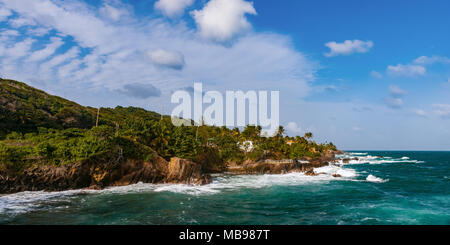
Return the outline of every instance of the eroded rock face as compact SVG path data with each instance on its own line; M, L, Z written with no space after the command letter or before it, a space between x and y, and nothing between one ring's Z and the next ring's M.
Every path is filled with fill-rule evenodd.
M175 157L172 157L168 165L168 170L166 180L165 182L170 183L179 183L180 180L184 180L185 184L194 184L203 185L211 182L211 176L202 174L202 170L200 165L191 161Z
M211 177L203 173L200 165L193 162L178 158L174 158L169 162L156 155L149 161L142 161L130 159L121 160L114 156L100 156L78 163L60 167L50 166L34 166L26 170L21 174L17 176L10 176L5 173L0 173L0 193L11 193L25 191L57 191L86 188L93 189L101 189L110 186L121 186L133 184L140 182L149 183L167 183L196 184L201 185L211 183Z
M272 163L262 162L251 162L247 161L243 163L240 167L236 167L228 168L228 172L236 174L283 174L287 173L296 172L314 173L312 169L320 167L326 166L330 163L326 161L316 160L318 161L304 162L297 161L289 162Z
M335 161L335 156L334 152L328 152L318 158L314 158L305 157L304 159L294 160L283 160L279 161L273 160L254 162L256 161L247 160L238 166L234 165L229 165L227 170L229 173L240 174L282 174L294 172L303 172L307 175L315 176L314 169L315 168L326 166Z

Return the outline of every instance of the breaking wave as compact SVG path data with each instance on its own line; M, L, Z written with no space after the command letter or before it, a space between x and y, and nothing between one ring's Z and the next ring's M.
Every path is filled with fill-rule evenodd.
M425 163L422 161L416 160L412 160L408 157L405 156L400 158L396 158L381 156L374 156L370 155L367 153L344 153L346 154L342 154L335 156L339 159L334 163L338 165L355 164L373 164L396 163Z
M242 189L255 189L266 188L276 186L294 186L312 184L319 184L328 183L332 181L365 181L357 178L361 174L345 165L369 163L372 164L391 163L403 163L407 162L416 163L420 161L411 160L407 157L395 158L372 156L367 153L347 153L336 156L339 160L335 163L330 165L314 169L315 176L309 176L302 173L290 173L282 175L227 175L219 174L213 176L213 182L207 185L201 186L178 184L152 184L140 183L128 186L112 187L101 190L75 190L56 192L45 192L41 191L31 192L24 192L6 195L0 195L0 213L14 215L40 209L46 207L57 207L62 208L70 203L72 199L79 198L84 195L104 195L117 194L140 193L150 192L151 193L176 193L188 195L212 195L220 193L224 191L232 191ZM387 181L369 174L366 181L383 183ZM344 159L352 159L345 163Z
M381 183L387 182L389 180L385 180L377 177L373 175L369 175L366 179L366 181L370 182Z

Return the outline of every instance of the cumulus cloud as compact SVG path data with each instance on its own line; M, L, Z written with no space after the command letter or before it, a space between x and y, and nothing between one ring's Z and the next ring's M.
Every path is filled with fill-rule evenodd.
M433 107L435 109L434 112L440 117L444 119L450 119L450 104L434 104Z
M246 18L246 14L256 15L257 13L252 2L248 2L243 0L211 0L200 10L195 10L191 12L192 15L202 36L219 42L225 42L230 40L237 35L251 28L251 25Z
M298 123L293 122L289 122L286 127L287 130L292 133L296 134L300 134L302 131L302 129L296 124Z
M133 83L134 84L129 84L125 85L121 91L122 92L129 96L134 97L141 99L147 99L151 97L158 97L161 95L161 91L157 88L151 84L147 84Z
M177 52L162 50L163 49L159 49L157 50L148 52L148 56L149 56L153 63L159 66L166 67L174 69L179 70L183 68L185 64L184 57L181 53Z
M159 1L155 2L154 7L155 9L161 11L162 14L171 18L178 17L182 15L187 7L191 6L194 2L194 0L157 0Z
M426 68L422 66L418 65L405 65L399 64L395 66L388 66L387 71L388 74L396 76L405 76L409 77L422 76L426 74Z
M334 41L326 43L325 46L329 48L331 52L325 54L326 57L332 57L340 55L350 55L356 53L367 53L373 46L374 45L372 41L351 40L347 40L342 43L338 43Z
M214 90L239 89L245 90L254 89L279 90L288 92L295 91L295 96L299 98L305 97L310 91L310 82L314 81L317 65L296 49L289 37L269 32L262 33L250 32L226 47L221 43L205 41L198 37L197 30L159 18L149 18L139 19L130 11L130 21L116 21L112 18L99 14L101 6L97 8L83 2L74 0L67 2L44 0L2 0L6 7L13 10L20 17L32 19L37 25L28 27L25 33L12 26L6 26L7 30L0 32L0 74L4 77L25 81L31 81L37 77L55 90L64 91L79 91L83 100L90 97L82 93L99 90L106 94L110 91L124 90L127 84L150 84L161 90L161 95L168 96L150 97L154 100L170 97L171 92L180 88L190 86L197 81L207 84ZM39 31L43 28L45 36L38 38L29 35L27 31ZM59 37L66 42L59 48L49 45ZM120 103L138 103L139 96L134 96L135 100ZM36 41L39 45L32 46ZM244 2L233 0L229 2ZM32 62L28 57L34 57Z
M387 73L394 76L415 77L422 76L426 75L427 71L427 67L436 64L450 64L450 58L442 56L435 55L433 56L421 56L415 59L410 63L405 65L401 64L395 65L396 66L391 65L387 67Z

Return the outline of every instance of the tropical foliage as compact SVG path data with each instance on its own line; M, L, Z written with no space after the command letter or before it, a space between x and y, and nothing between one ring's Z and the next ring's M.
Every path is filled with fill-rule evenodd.
M119 152L125 157L147 160L155 153L167 159L174 156L191 160L199 163L209 172L221 171L229 161L239 164L248 159L252 160L315 157L328 150L337 150L332 143L324 145L310 141L312 134L308 133L303 137L289 137L285 135L284 128L280 127L273 137L262 137L262 127L249 125L242 130L204 125L189 127L185 126L175 127L168 116L163 117L156 113L133 107L100 108L98 127L96 123L97 109L83 106L55 96L50 95L21 83L10 80L0 80L0 124L1 128L0 143L0 167L9 171L19 171L33 163L61 165L77 162L107 152ZM253 144L252 150L245 150L240 146L249 141Z

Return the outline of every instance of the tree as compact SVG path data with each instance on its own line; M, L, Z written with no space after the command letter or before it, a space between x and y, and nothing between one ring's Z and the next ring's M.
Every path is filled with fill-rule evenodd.
M284 127L280 125L278 128L276 136L279 137L283 137L283 136L285 132L285 131Z
M155 133L155 137L152 141L151 143L155 150L161 155L167 158L169 139L170 141L171 131L165 120L162 120L155 124L154 133Z
M305 133L304 137L307 139L311 139L313 136L314 135L310 132L306 132L308 133Z

